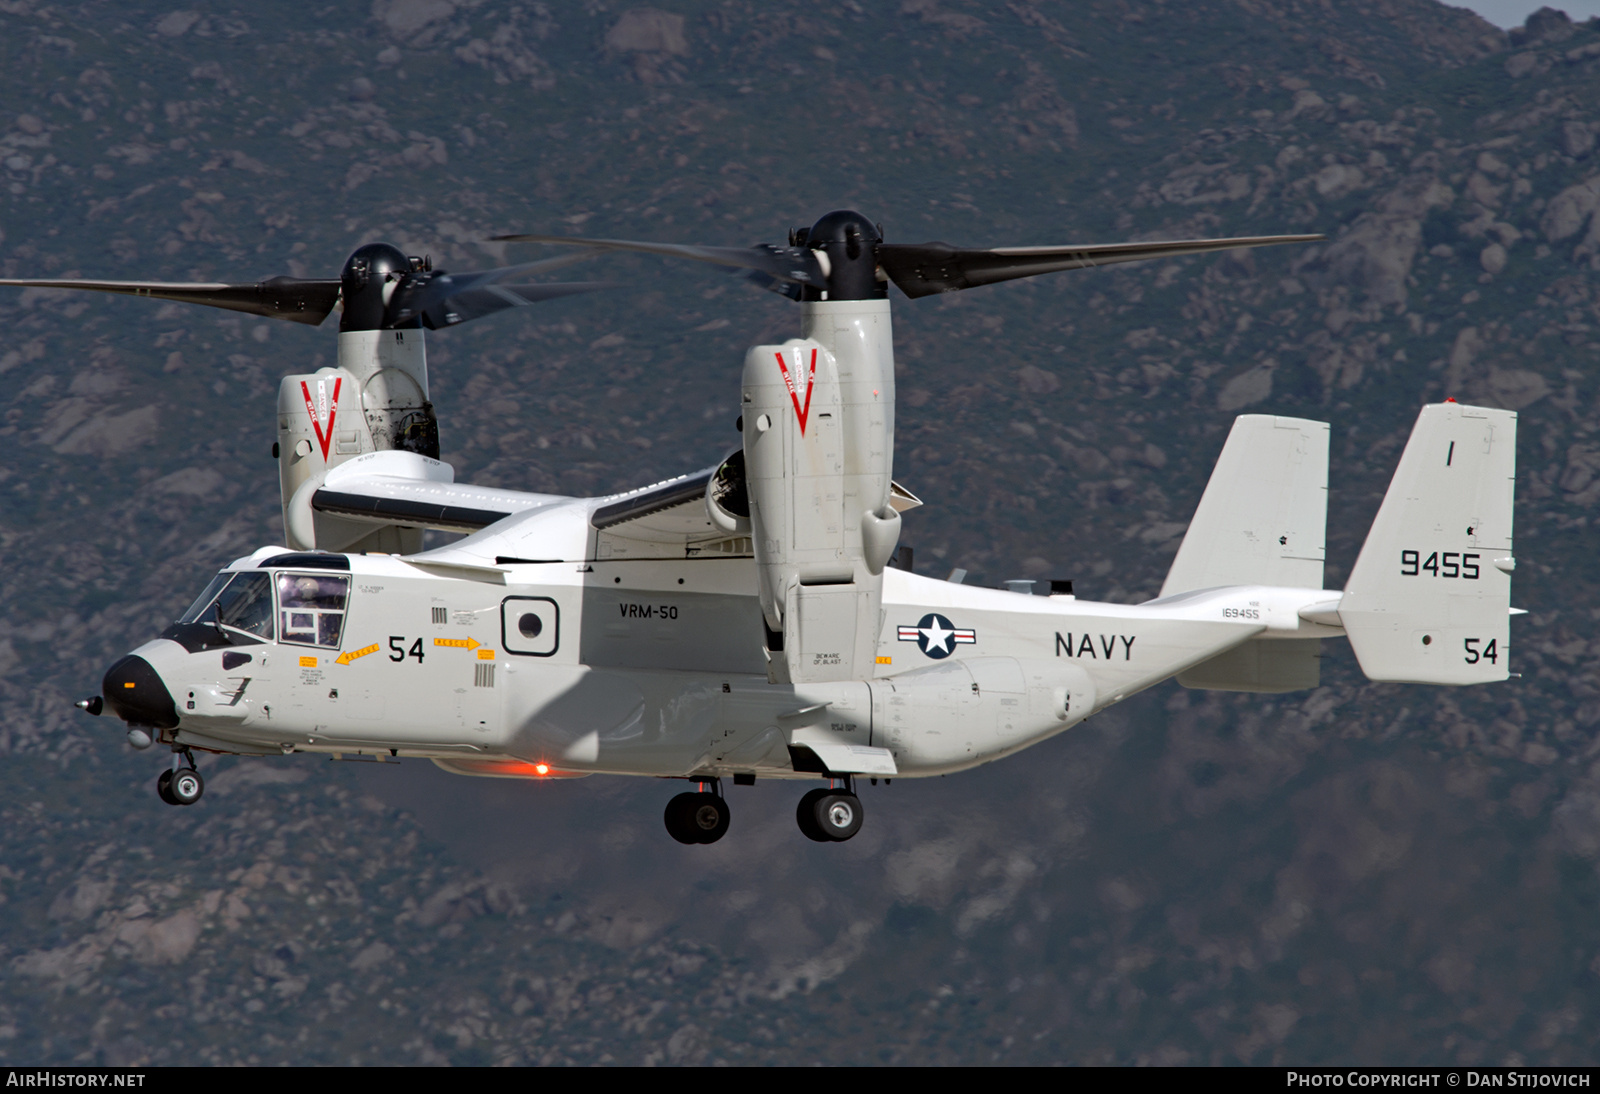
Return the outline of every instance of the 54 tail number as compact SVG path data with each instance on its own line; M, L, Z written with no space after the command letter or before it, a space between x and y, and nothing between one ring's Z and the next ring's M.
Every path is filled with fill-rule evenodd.
M1402 576L1418 576L1426 574L1436 577L1478 580L1480 575L1479 560L1481 556L1477 553L1445 552L1431 551L1424 560L1419 550L1401 550Z
M1465 654L1464 659L1467 664L1477 664L1483 659L1493 664L1497 664L1499 653L1497 646L1497 639L1489 639L1487 646L1483 646L1482 638L1465 638L1464 642Z

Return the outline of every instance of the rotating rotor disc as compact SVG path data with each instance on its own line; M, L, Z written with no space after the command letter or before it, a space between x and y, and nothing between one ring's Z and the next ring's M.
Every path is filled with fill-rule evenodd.
M27 288L85 290L203 305L314 326L320 325L337 306L344 305L341 330L424 328L441 329L500 311L615 286L607 281L531 283L527 276L556 269L589 257L582 254L480 271L457 274L434 268L426 260L409 257L388 244L368 244L352 254L339 278L311 279L278 276L251 283L134 281L85 279L0 279L0 285Z
M863 299L883 295L884 282L892 282L912 299L1049 273L1231 249L1320 241L1321 234L1284 235L1078 245L1009 247L986 249L957 247L941 242L902 244L884 242L880 228L858 213L840 210L823 217L813 228L793 231L788 247L762 243L748 248L691 245L535 234L510 234L491 237L497 241L581 246L596 251L623 251L694 260L737 270L764 287L798 299L812 291L829 299Z

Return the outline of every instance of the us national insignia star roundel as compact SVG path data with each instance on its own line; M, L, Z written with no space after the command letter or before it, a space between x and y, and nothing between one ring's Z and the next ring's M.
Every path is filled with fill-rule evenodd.
M915 641L922 652L931 658L940 659L950 656L958 644L976 644L975 630L956 628L949 619L937 613L928 613L915 626L899 625L898 630L898 641Z

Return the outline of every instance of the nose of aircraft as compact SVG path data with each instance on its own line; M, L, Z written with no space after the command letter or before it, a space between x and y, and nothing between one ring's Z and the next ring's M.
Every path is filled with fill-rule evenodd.
M104 677L102 687L105 702L118 717L131 724L167 729L176 727L179 721L174 701L158 673L143 657L129 654L113 664Z

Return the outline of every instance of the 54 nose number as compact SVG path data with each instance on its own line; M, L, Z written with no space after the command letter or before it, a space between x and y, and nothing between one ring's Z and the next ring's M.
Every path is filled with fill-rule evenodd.
M424 658L423 641L420 637L413 643L408 651L405 647L406 639L402 636L389 636L390 661L398 663L403 662L408 656L414 658L421 664Z

